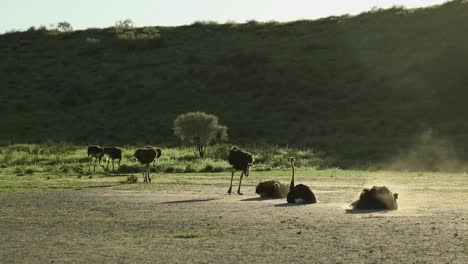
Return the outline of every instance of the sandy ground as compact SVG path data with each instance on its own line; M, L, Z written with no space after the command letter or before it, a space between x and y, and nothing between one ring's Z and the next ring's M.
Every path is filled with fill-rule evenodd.
M427 188L395 186L400 194L400 210L387 212L349 211L347 206L356 196L362 187L358 185L345 188L339 183L323 183L313 186L320 204L288 206L285 200L260 200L254 193L254 183L246 183L243 196L225 194L228 187L210 184L159 186L155 182L152 190L118 190L107 188L100 188L81 190L54 190L8 193L0 194L0 263L279 263L468 263L468 186L450 186Z

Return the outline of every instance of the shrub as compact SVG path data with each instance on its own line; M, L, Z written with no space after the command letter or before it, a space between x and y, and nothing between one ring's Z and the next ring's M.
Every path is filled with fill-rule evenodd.
M34 174L35 172L36 171L32 168L27 168L24 172L24 174Z
M61 165L59 168L59 171L66 173L68 173L70 169L69 170L69 166L65 165Z
M101 42L100 39L88 37L85 40L85 42L86 44L95 45L100 43Z
M213 172L223 172L227 170L225 168L220 166L217 166L213 168L212 171Z
M184 170L183 172L188 173L193 173L197 171L193 168L192 167L191 165L187 165Z
M16 167L14 170L14 173L17 175L21 175L19 174L23 175L23 172L21 168L20 167Z
M163 171L166 173L173 173L175 170L175 168L173 167L168 167Z
M212 172L214 168L211 164L206 165L204 168L203 168L199 171L201 172Z
M119 168L119 172L124 173L138 173L142 171L141 166L134 164L133 165L121 164L121 166Z
M132 174L133 175L129 175L127 178L127 183L129 184L133 184L138 182L138 177Z
M191 113L182 114L177 117L174 122L174 134L183 141L191 145L198 153L201 158L203 158L206 151L207 146L216 142L227 140L227 128L219 123L218 118L214 115L201 112L189 112Z

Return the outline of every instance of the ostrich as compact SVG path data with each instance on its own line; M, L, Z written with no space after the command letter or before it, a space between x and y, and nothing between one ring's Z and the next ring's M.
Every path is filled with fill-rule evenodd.
M377 187L379 186L374 186L370 189L366 187L361 193L359 199L351 204L354 209L365 210L397 210L398 208L397 202L398 194L396 193L393 194L387 187L383 186Z
M232 187L233 177L236 171L242 170L242 173L241 173L239 185L237 193L240 195L244 195L240 191L242 181L244 174L247 178L249 176L250 168L252 165L254 161L252 154L241 149L236 146L233 146L229 151L228 161L230 165L232 165L233 169L232 171L230 187L227 193L231 195Z
M89 169L87 170L90 170L91 165L93 158L95 159L93 171L95 171L97 161L99 160L102 155L103 151L103 148L99 146L95 145L90 145L92 146L88 146L87 153L88 153L89 163Z
M105 147L104 146L103 151L99 158L99 164L102 168L103 167L105 166L101 165L101 160L105 155L107 158L107 171L109 168L109 164L111 160L112 162L112 171L114 171L114 160L118 160L117 163L120 168L120 163L122 159L122 148L116 147Z
M155 149L157 153L157 154L154 160L153 161L153 167L155 164L156 160L160 158L162 154L161 148L154 146L147 146L143 147L146 148Z
M256 188L256 193L260 195L261 198L286 198L290 190L290 185L276 180L267 180L269 181L264 181L259 183ZM292 175L294 175L294 168L292 165Z
M150 171L150 163L154 161L160 152L157 152L155 148L151 147L144 147L146 148L141 148L136 150L134 154L134 155L139 162L147 168L143 171L144 182L151 182Z
M294 172L294 164L295 158L291 157L290 160L292 168L292 177L290 185L290 191L287 195L287 202L290 203L300 203L311 204L318 203L314 194L308 186L301 184L295 186L294 181L295 177Z

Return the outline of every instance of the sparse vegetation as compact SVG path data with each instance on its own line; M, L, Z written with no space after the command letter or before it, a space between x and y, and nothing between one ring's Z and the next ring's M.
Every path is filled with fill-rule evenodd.
M132 175L127 176L127 183L129 184L133 184L138 182L138 177L132 174Z
M0 147L0 162L2 169L1 173L8 174L13 173L20 176L27 174L58 174L63 176L76 175L107 175L108 172L97 166L93 173L94 160L90 170L87 154L87 146L80 146L61 143L57 144L50 143L45 145L27 144L19 144ZM230 166L226 161L229 145L219 144L208 149L204 159L199 159L194 156L194 152L192 148L169 147L164 149L164 153L154 166L150 166L151 172L180 173L193 173L197 172L212 173L227 171ZM318 168L325 168L333 165L327 159L310 149L283 148L268 146L251 146L253 154L256 159L252 170L259 171L271 170L272 168L282 170L287 168L288 158L295 154L298 159L298 167L311 169ZM141 173L142 169L139 163L133 155L137 147L133 146L123 146L123 159L120 167L114 167L118 172L126 174Z
M43 143L49 139L77 144L100 143L104 145L128 144L137 145L141 142L162 142L175 146L178 140L173 134L173 121L181 112L202 111L214 114L228 127L231 143L241 145L268 145L292 146L296 149L311 148L333 160L335 166L343 168L366 168L377 163L390 161L411 149L419 135L430 129L440 138L450 143L459 159L468 160L468 124L465 116L468 111L466 81L468 37L460 26L465 24L468 4L461 1L452 1L437 7L409 10L399 7L362 13L356 16L331 17L310 21L305 20L287 23L219 23L202 22L180 27L150 27L138 28L124 21L111 28L83 30L53 34L43 27L25 32L12 32L0 35L0 114L3 118L0 133L0 143Z

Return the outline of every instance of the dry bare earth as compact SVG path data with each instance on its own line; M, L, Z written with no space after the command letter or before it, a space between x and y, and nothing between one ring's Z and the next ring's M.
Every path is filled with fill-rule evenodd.
M115 263L468 263L468 180L466 175L442 176L437 174L426 176L410 175L393 177L388 173L380 173L376 176L350 180L347 176L323 177L319 181L309 182L321 203L314 205L288 206L284 200L259 200L253 193L257 178L247 178L243 196L225 194L228 186L228 176L223 180L193 180L193 176L178 175L173 177L180 181L186 178L187 184L163 184L164 179L158 177L152 185L126 185L122 188L94 188L83 190L65 190L23 191L0 194L0 263L62 263L66 262ZM377 183L384 183L383 178L392 190L400 194L400 210L388 212L355 212L347 211L349 203L357 197L362 187ZM115 181L115 177L89 180ZM308 179L304 176L298 179Z

